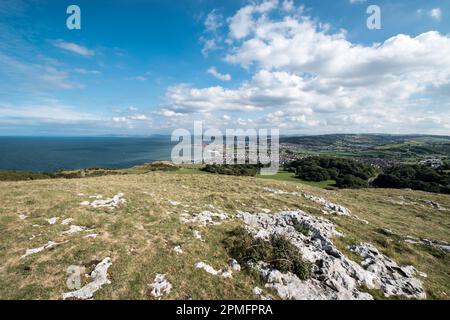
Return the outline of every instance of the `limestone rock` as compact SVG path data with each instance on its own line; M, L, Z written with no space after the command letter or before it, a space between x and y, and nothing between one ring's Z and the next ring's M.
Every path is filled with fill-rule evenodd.
M67 292L63 294L63 299L80 299L82 300L91 299L96 291L100 290L104 285L112 283L108 280L108 276L107 272L109 268L112 264L111 259L108 257L96 265L95 269L91 272L90 277L93 281L79 289L74 291Z
M149 285L152 289L151 294L155 297L159 299L165 294L169 294L172 288L172 285L168 281L165 274L157 274L155 278L153 283Z

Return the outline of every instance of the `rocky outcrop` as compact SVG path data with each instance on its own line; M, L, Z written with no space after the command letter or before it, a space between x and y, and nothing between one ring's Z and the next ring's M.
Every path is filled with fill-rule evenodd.
M392 296L402 296L421 299L426 299L426 294L422 287L422 282L418 279L414 277L418 272L413 266L406 266L400 267L390 258L380 253L373 245L367 244L359 244L361 245L350 246L349 249L363 258L362 265L364 269L374 276L374 281L377 287L381 289L387 297Z
M332 241L331 237L342 236L335 228L334 224L326 219L313 217L301 211L284 211L274 214L253 214L242 212L238 215L245 223L246 228L254 237L267 239L272 235L278 235L283 236L299 249L305 260L313 263L312 278L306 281L302 281L295 275L291 273L283 273L270 267L262 262L253 266L265 279L268 287L274 288L282 299L324 299L328 300L343 299L372 299L371 295L361 291L361 287L382 290L385 296L400 295L412 298L425 298L425 293L420 280L414 278L415 269L411 267L399 267L390 259L375 250L368 252L362 248L374 248L366 243L350 249L357 253L361 253L364 261L361 265L351 260L338 250ZM299 225L309 230L308 234L297 231Z

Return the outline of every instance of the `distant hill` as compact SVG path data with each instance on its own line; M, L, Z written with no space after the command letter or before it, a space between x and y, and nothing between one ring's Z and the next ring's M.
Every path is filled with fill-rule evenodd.
M378 158L396 160L404 162L415 162L422 159L435 157L440 158L446 158L450 157L450 136L414 135L396 135L374 134L330 134L332 135L309 136L298 136L282 137L279 141L283 144L290 144L297 148L300 153L306 153L327 154L346 157L371 158Z

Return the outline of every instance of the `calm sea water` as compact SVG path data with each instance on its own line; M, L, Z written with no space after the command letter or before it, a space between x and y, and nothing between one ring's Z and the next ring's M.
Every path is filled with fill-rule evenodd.
M172 147L169 136L158 136L156 137L142 138L94 137L90 138L60 137L0 137L0 170L23 170L51 172L60 169L76 169L94 167L124 168L145 162L170 159Z

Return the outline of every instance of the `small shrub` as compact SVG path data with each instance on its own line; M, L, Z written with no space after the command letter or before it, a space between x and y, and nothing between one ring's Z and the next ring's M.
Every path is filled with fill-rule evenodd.
M291 272L298 276L300 279L305 280L309 278L311 274L311 263L303 261L300 251L284 237L274 235L268 241L253 238L244 228L240 227L228 233L228 237L224 241L225 246L230 256L234 258L245 267L248 262L257 262L262 261L267 263L272 267L282 272Z

